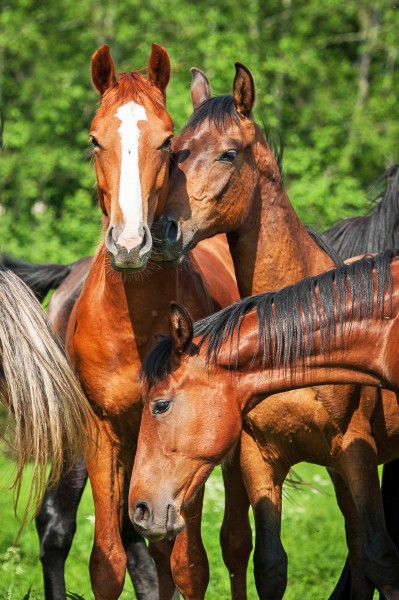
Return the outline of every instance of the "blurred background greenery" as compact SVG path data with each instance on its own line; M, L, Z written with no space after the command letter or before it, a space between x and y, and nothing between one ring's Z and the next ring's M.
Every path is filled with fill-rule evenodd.
M245 63L255 75L257 94L255 117L280 133L286 147L284 166L286 186L303 222L321 229L341 218L366 211L365 191L389 164L398 160L399 108L397 97L399 86L398 52L399 10L396 0L248 0L244 4L235 0L204 1L160 0L45 0L0 0L0 107L4 124L4 147L0 160L0 238L2 248L32 260L68 261L93 251L100 229L88 139L89 125L98 100L90 81L90 57L97 47L108 42L118 71L145 67L152 41L166 46L171 58L172 78L168 91L168 107L178 131L191 112L189 68L194 65L207 72L214 94L231 93L235 60Z
M100 214L96 206L95 177L90 163L89 126L98 102L90 81L90 58L97 47L108 42L118 71L142 68L146 65L152 41L166 46L173 66L167 102L178 132L191 112L189 67L198 66L209 76L214 94L231 93L235 60L247 65L255 77L257 96L255 115L285 141L284 179L291 199L303 222L321 229L346 216L365 213L368 206L366 190L390 163L399 162L399 77L398 58L399 4L394 0L301 0L223 0L187 2L180 0L45 0L0 0L0 112L4 126L0 165L0 249L30 260L67 262L93 252L100 234ZM289 600L326 598L333 588L345 554L343 525L325 471L305 464L302 477L328 493L318 494L309 486L294 494L295 502L284 502L283 538L290 558ZM19 526L12 513L12 495L3 492L13 460L0 455L0 510L3 517L0 538L0 598L20 600L32 585L31 599L42 597L41 576L36 535L33 524L24 531L17 553L7 551ZM228 575L221 563L217 532L223 503L220 479L216 476L208 487L204 535L210 557L212 578L207 599L228 598ZM67 568L68 589L90 599L87 565L93 531L91 497L88 490L79 512L79 530ZM123 597L132 597L129 582ZM256 593L251 582L250 599Z

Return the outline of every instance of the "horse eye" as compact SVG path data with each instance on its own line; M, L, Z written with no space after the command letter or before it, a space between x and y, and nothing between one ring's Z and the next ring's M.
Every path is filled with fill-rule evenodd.
M233 162L236 157L238 153L237 150L233 149L229 149L221 154L217 159L218 161Z
M171 146L171 144L172 136L169 136L163 143L160 147L162 150L169 151Z
M166 412L169 408L171 403L171 401L158 401L154 403L153 411L152 411L154 415L158 414L162 414Z
M94 148L100 148L100 145L96 138L94 136L90 136L90 140Z

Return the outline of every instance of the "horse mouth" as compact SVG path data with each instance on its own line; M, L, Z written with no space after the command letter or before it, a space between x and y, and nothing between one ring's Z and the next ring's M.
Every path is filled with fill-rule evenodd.
M161 258L153 257L154 262L156 262L162 266L162 268L167 268L165 269L177 267L183 264L184 260L185 262L186 254L184 253L173 259Z
M151 257L152 260L157 263L164 268L170 268L174 267L179 266L184 262L189 252L192 248L191 242L182 248L177 249L161 243L155 240L153 244L153 249Z
M129 264L128 262L122 261L118 264L117 259L110 251L109 254L111 261L111 265L113 269L118 272L129 274L138 273L142 271L147 267L148 257L143 257L143 259L133 264Z

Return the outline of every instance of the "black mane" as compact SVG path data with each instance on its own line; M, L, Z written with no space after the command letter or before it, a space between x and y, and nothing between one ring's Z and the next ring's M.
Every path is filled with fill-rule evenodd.
M210 98L201 103L194 111L182 131L193 131L207 120L210 123L214 124L219 133L224 133L233 121L239 127L241 127L241 120L234 104L233 96L227 95L223 95ZM262 118L264 136L275 158L281 175L283 171L283 166L282 166L284 146L282 138L278 132L268 127Z
M231 96L225 95L210 98L201 103L194 111L182 131L193 131L205 121L208 121L214 125L220 133L225 132L227 127L234 121L241 128L241 120L235 107L233 97Z
M261 355L262 364L265 364L271 351L276 366L291 367L311 353L313 346L313 335L319 322L321 338L321 350L327 352L336 335L342 335L344 328L344 308L350 296L352 316L368 319L374 307L374 289L373 268L376 272L377 288L377 310L381 317L386 313L390 315L390 306L384 307L384 297L386 293L392 294L392 277L390 267L390 262L394 254L391 250L379 255L362 259L349 265L344 264L334 270L330 270L316 277L308 277L294 285L275 291L246 298L196 323L194 327L194 336L199 338L197 345L197 352L206 343L206 354L208 365L217 364L220 348L230 340L231 356L236 358L230 368L237 368L240 325L243 317L251 311L256 311L258 320L258 342L254 354L254 358ZM154 346L142 366L141 377L148 388L163 380L171 373L172 367L170 360L172 345L169 337L163 339ZM233 348L233 333L237 333L236 347ZM339 324L338 331L336 325L337 320Z
M399 164L395 164L385 172L372 187L374 191L373 204L373 212L369 215L358 217L350 217L340 221L323 233L343 259L368 253L380 252L387 248L399 248Z

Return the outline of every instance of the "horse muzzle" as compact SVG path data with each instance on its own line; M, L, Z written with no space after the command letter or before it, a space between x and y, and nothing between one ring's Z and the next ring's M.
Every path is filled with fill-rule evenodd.
M111 261L112 268L119 272L132 273L142 271L146 266L152 250L152 237L148 227L145 223L134 236L129 237L120 232L120 228L110 225L106 233L105 240L106 245Z
M129 509L130 518L137 531L151 541L159 541L163 539L174 539L178 533L184 529L185 523L175 503L171 502L156 510L148 503L144 501L137 501Z
M183 246L183 238L179 222L172 216L165 214L160 217L153 225L152 229L154 236L154 254L153 259L159 262L166 263L171 263L171 266L175 266L184 261L185 253Z

